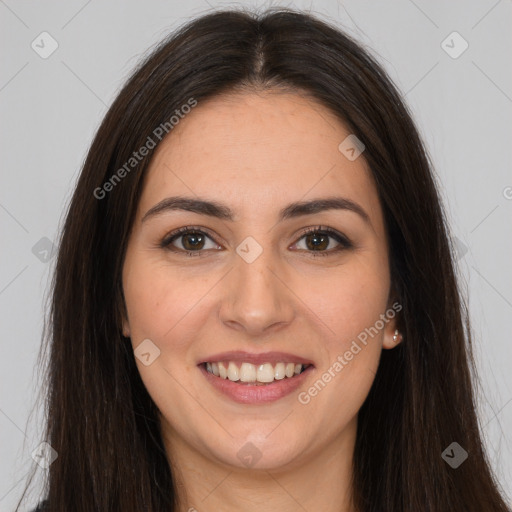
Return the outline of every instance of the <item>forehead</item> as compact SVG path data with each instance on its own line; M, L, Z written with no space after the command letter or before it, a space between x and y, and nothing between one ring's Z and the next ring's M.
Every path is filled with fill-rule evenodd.
M206 197L228 203L240 218L272 216L284 204L313 197L340 195L358 201L378 224L381 220L377 194L371 175L363 156L351 162L337 148L350 132L336 116L318 102L298 94L281 92L263 92L259 93L240 93L218 96L200 103L176 125L158 147L149 166L139 207L139 217L157 202L171 195L182 195Z

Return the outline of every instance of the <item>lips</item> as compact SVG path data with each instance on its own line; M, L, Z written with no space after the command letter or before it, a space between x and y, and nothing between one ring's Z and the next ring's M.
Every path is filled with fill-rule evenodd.
M197 363L200 364L224 361L232 361L240 365L244 362L250 363L254 365L261 365L267 363L269 363L274 366L278 363L282 362L306 365L313 365L313 361L291 353L281 352L277 352L253 353L241 351L230 351L210 355Z
M257 354L239 351L231 351L212 355L197 364L208 381L213 387L236 402L247 404L258 404L270 402L288 395L301 385L314 368L313 362L298 355L282 352L269 352Z
M223 379L208 372L203 365L199 365L198 367L206 380L219 395L219 397L226 397L235 402L248 405L263 405L283 398L292 393L305 383L306 379L314 378L314 367L310 366L300 374L293 377L275 381L267 384L233 382L228 379Z

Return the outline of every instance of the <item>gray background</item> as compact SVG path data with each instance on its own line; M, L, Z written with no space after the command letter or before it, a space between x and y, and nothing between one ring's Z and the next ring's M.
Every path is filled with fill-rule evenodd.
M128 74L147 49L182 23L213 8L242 5L237 3L157 1L30 1L0 0L0 33L2 56L0 75L1 163L0 212L1 245L0 294L2 345L0 364L1 393L0 402L0 511L12 510L32 461L31 454L41 441L41 408L37 408L28 422L40 385L36 369L49 278L55 262L50 243L56 240L63 214L93 134ZM434 163L459 255L459 270L472 315L476 357L481 376L479 415L490 459L508 496L512 496L512 378L510 367L512 352L511 325L512 301L511 231L512 203L511 145L512 117L511 31L512 7L511 0L435 1L406 0L382 2L358 1L325 1L280 4L309 10L333 20L371 49L405 96ZM58 44L56 52L43 59L30 45L39 44L39 52L51 50L50 38L39 35L46 30ZM459 53L464 42L452 36L442 43L455 30L470 46L455 59L444 50ZM272 3L246 2L264 8ZM46 470L37 468L39 477Z

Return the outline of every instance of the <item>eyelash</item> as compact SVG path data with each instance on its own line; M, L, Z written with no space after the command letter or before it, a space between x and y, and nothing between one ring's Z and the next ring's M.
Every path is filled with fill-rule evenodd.
M326 251L317 251L307 250L311 257L321 257L328 256L353 247L353 244L345 236L330 228L322 226L313 226L305 229L301 234L296 243L306 236L314 233L327 235L335 239L341 246L337 248ZM185 234L194 233L198 233L206 236L216 243L212 236L211 236L201 228L191 226L187 226L178 229L167 235L160 243L160 247L175 253L182 253L187 256L194 257L200 256L203 250L193 251L175 248L171 248L171 243Z

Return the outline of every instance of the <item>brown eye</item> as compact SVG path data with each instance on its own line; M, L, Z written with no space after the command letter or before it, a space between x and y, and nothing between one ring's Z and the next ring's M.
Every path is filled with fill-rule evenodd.
M306 245L309 250L324 250L328 248L330 240L329 241L329 236L322 233L313 233L305 236Z
M219 247L209 235L198 229L185 228L181 228L167 236L160 244L161 248L166 248L174 252L181 252L190 254L193 253L198 253L206 252L202 249L218 249Z
M303 239L305 247L297 247L311 253L311 256L327 256L352 247L353 245L346 237L335 231L329 228L316 227L314 228L309 228L301 237L295 245L298 246Z
M182 242L184 249L189 250L202 249L204 245L205 241L205 237L202 233L196 232L191 232L181 236Z

